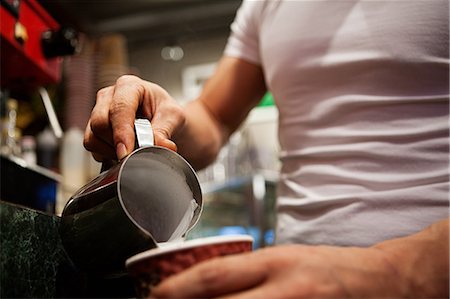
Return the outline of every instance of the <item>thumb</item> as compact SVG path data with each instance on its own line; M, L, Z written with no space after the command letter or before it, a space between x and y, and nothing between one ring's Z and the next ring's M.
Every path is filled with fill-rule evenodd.
M134 128L133 124L125 123L118 126L113 126L113 135L115 146L116 153L118 160L120 160L127 156L127 155L133 151L135 142Z
M155 145L161 146L169 149L176 152L177 150L177 145L171 140L169 138L166 134L158 130L155 130L154 128L154 139Z
M113 135L114 144L116 152L117 158L120 160L126 156L133 151L135 143L135 136L134 125L135 117L137 109L136 101L130 100L132 101L123 101L117 104L110 109L110 121L112 129Z
M112 128L114 144L116 153L118 160L122 159L134 149L135 140L134 127L134 121L139 107L145 93L145 88L142 82L139 78L132 76L122 76L117 81L114 89L113 98L110 106L109 113L110 124Z

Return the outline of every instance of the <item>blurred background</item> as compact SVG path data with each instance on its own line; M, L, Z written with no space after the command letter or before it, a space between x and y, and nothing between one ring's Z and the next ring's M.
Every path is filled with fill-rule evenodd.
M59 215L71 195L100 172L100 166L83 147L82 142L84 129L95 101L96 92L101 88L113 84L120 75L133 74L162 86L183 105L199 94L205 80L212 74L226 44L232 22L241 0L135 0L131 1L111 0L48 0L32 1L2 0L2 76L1 97L2 139L1 147L2 163L1 199L52 214ZM273 243L275 192L278 166L277 113L271 96L268 92L258 107L253 110L244 125L234 134L213 165L198 173L205 199L204 211L195 229L189 234L189 238L222 234L238 233L251 234L256 240L255 247L267 246ZM27 14L34 12L40 19L29 24ZM11 20L10 29L6 20Z

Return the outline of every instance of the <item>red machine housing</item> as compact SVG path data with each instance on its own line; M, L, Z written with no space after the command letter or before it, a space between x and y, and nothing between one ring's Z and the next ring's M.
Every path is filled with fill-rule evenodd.
M0 9L1 57L1 71L0 84L2 89L9 89L33 87L45 85L59 82L61 77L61 69L62 57L46 58L43 51L42 42L42 34L49 30L58 30L60 26L45 10L36 0L27 0L15 1L16 6L16 10L12 9L11 1L2 0Z

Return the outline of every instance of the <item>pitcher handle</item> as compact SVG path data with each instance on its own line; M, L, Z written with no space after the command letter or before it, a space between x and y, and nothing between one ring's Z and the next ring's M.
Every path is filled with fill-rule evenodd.
M154 137L152 127L150 121L147 119L136 119L134 123L135 129L135 138L136 136L135 148L138 148L146 146L154 146Z

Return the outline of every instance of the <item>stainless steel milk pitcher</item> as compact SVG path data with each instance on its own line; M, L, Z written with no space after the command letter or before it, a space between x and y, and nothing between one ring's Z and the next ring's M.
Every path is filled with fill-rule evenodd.
M136 120L135 125L138 148L120 162L98 176L74 194L64 208L61 219L60 233L64 247L74 263L82 270L103 275L119 275L125 272L124 263L127 258L142 251L157 247L159 243L182 239L198 220L202 209L202 195L200 186L195 172L188 162L177 153L166 148L153 145L153 135L149 120Z

